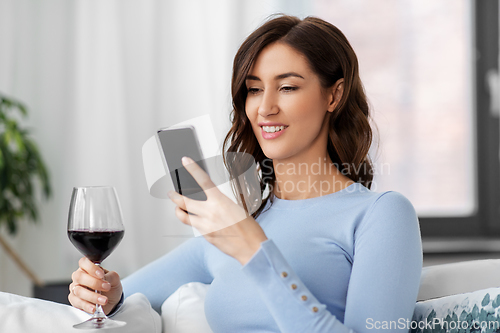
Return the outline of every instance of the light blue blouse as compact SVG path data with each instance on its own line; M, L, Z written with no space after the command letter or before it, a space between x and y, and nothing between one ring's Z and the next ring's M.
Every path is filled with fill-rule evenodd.
M202 237L190 239L169 253L123 280L125 296L138 292L145 294L158 312L165 299L183 284L190 282L212 283L205 301L206 316L213 332L374 332L376 327L391 323L391 332L407 332L417 298L422 262L421 240L417 216L411 203L402 194L392 191L377 194L359 183L355 183L338 192L314 198L301 200L287 200L275 199L273 204L256 219L269 238L243 267L236 259L224 254Z

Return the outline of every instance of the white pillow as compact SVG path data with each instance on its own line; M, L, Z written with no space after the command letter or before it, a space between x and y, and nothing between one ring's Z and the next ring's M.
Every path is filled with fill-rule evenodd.
M175 292L162 304L161 311L161 315L163 326L163 333L213 333L205 317L204 304L204 300L207 292L210 285L197 282L192 282L182 286Z
M25 297L8 293L0 292L0 332L19 333L31 332L42 333L51 333L55 332L62 333L76 333L73 325L88 319L90 315L82 311L67 305L38 299ZM161 319L157 312L152 309L150 303L144 295L138 293L126 298L122 307L113 317L113 319L124 321L128 323L118 331L121 333L143 332L146 333L161 333ZM88 332L98 332L96 329Z

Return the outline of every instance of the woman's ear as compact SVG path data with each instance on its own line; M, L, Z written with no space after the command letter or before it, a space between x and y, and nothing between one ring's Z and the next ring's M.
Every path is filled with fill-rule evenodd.
M344 80L345 79L341 78L329 89L329 102L327 111L329 112L333 112L340 101L343 95L344 84Z

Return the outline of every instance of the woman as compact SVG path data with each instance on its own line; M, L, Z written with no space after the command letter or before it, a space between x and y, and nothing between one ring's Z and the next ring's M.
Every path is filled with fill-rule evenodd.
M211 284L205 303L206 316L214 332L365 332L389 322L392 331L408 331L418 290L422 261L420 236L417 216L410 202L398 192L377 193L369 190L373 174L368 154L371 138L368 107L358 72L357 58L346 38L336 27L320 19L309 17L303 20L288 16L280 16L265 23L247 38L235 56L232 81L233 112L232 127L225 139L226 151L251 154L260 167L262 205L251 216L214 187L208 175L188 158L183 159L184 165L206 192L208 201L196 202L175 193L171 194L179 220L197 228L205 237L190 239L171 252L125 279L123 289L125 295L142 291L158 312L165 299L183 284L195 281ZM81 258L79 269L74 273L69 300L74 306L91 313L96 302L102 304L106 313L112 312L122 298L122 286L117 273L98 270L88 259ZM93 289L102 290L102 296L95 295Z

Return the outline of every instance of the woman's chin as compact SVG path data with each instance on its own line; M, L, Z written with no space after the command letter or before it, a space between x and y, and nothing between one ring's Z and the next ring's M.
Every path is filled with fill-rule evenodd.
M270 159L274 161L278 161L283 160L287 158L287 155L282 152L270 151L263 150L264 155L269 159Z
M266 157L274 161L278 161L293 160L299 155L302 149L296 145L301 143L293 143L293 144L289 142L284 144L276 142L267 142L261 145L261 147L263 152Z

